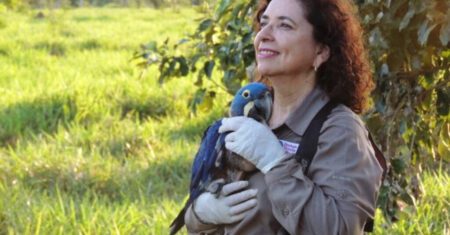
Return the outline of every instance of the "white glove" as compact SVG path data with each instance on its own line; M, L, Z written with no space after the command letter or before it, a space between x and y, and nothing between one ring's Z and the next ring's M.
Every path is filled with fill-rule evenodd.
M249 189L239 192L241 190L248 186L248 181L236 181L223 186L219 198L209 192L202 193L195 201L192 208L197 217L204 223L217 224L228 224L237 222L243 219L248 211L256 206L257 202L256 197L257 193L257 189Z
M239 117L223 118L221 127L219 129L219 133L231 131L225 138L225 147L229 150L245 158L251 162L265 174L266 173L280 162L286 154L284 149L279 141L268 126L258 122L251 118L240 116Z

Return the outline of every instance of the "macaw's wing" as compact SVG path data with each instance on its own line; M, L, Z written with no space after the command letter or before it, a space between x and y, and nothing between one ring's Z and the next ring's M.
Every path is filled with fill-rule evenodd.
M170 235L176 234L184 225L184 216L188 207L205 189L208 185L211 179L218 153L218 151L224 144L224 136L218 133L218 130L221 125L221 120L217 121L207 128L203 135L200 147L193 161L191 178L189 198L185 205L171 224L170 227Z
M221 125L221 119L212 124L204 133L200 147L196 155L192 166L192 170L190 188L190 195L189 202L195 200L205 188L207 183L211 181L211 178L213 170L216 166L215 165L219 149L217 148L219 142L223 142L223 135L219 134L218 130ZM219 144L221 146L224 144Z

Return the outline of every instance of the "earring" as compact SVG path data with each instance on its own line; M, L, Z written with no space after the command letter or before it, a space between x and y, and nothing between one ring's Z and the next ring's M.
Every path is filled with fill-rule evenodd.
M317 66L316 65L312 66L314 67L314 71L317 72Z

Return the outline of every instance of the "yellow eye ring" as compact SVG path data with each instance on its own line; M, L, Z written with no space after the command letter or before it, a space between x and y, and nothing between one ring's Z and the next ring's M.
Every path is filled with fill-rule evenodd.
M250 96L250 91L249 90L245 90L242 92L242 96L246 99L248 99Z

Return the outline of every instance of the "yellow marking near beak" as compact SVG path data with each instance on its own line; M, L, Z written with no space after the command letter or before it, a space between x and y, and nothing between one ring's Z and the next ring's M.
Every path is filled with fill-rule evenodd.
M252 101L248 103L244 106L244 116L248 116L249 113L252 108L253 110L254 105L254 102Z

